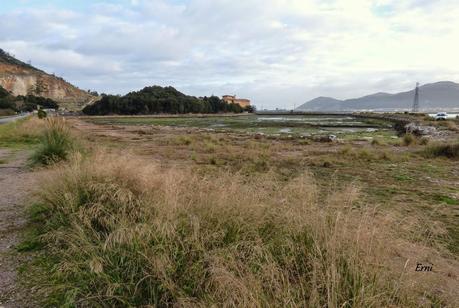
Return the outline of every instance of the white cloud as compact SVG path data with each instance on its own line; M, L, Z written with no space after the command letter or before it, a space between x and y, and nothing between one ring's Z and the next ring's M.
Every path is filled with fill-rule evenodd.
M137 0L113 3L108 2L95 4L82 10L73 10L56 7L20 9L0 15L0 47L12 52L24 60L31 59L34 65L59 74L81 87L116 93L122 93L152 84L171 85L195 95L234 93L252 98L257 105L267 107L291 107L319 95L331 95L343 98L361 95L374 91L400 91L412 86L416 81L429 82L449 79L457 82L459 78L459 19L459 8L454 0L427 1L423 0L249 0L242 1L208 0L167 1L163 0Z

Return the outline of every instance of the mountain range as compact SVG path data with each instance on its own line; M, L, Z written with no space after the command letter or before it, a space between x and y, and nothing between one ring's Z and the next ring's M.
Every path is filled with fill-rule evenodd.
M15 57L0 49L0 86L15 96L20 96L33 95L51 99L59 103L59 106L63 109L74 111L80 110L87 104L98 99L86 91L80 89L67 82L61 78L47 73L15 58Z
M393 94L381 92L357 98L351 99L341 100L330 97L317 97L296 108L297 111L393 111L400 111L411 110L414 100L415 90L413 90ZM425 112L432 111L448 110L459 111L459 84L449 81L442 81L440 82L426 84L419 87L419 96L420 110Z

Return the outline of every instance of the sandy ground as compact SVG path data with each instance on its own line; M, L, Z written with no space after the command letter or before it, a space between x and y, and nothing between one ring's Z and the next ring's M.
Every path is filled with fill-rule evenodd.
M8 150L0 149L0 257L0 307L33 307L27 292L18 285L17 276L17 270L21 263L23 256L19 256L15 251L15 247L20 241L21 231L25 227L26 221L24 210L31 191L35 184L38 174L30 171L25 168L27 153L23 152L15 152Z

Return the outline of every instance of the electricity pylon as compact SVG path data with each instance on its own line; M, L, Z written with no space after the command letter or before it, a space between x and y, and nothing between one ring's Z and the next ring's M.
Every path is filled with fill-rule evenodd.
M419 112L419 107L420 109L419 102L419 82L418 83L417 81L416 86L415 92L413 105L412 109L412 112L415 113Z

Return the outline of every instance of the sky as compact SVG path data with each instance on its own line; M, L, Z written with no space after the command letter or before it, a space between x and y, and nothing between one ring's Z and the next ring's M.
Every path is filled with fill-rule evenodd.
M50 1L28 0L0 0L0 47L18 58L50 73L54 73L81 88L114 94L124 94L150 85L173 86L184 93L197 96L233 94L251 99L258 108L292 108L318 96L330 96L343 99L356 97L376 92L397 92L413 89L416 82L427 83L445 80L459 82L459 0L118 0L56 0Z

